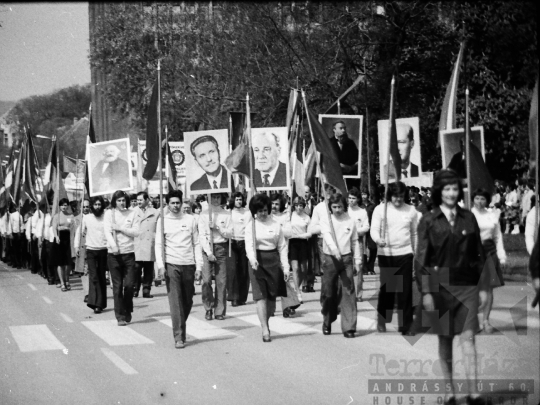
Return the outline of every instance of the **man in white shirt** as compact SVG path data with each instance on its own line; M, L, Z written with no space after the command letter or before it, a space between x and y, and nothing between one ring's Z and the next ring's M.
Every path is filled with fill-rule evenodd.
M21 241L22 239L21 235L24 231L23 225L24 226L22 218L20 214L16 209L15 203L11 202L10 205L10 213L9 217L10 221L11 237L11 247L10 251L11 255L11 266L21 270L22 266L22 259L23 253L21 245Z
M532 207L531 200L534 195L534 184L532 180L530 180L524 184L524 191L522 195L521 206L521 217L524 225L525 224L527 216L530 211Z
M534 246L535 240L535 234L538 228L538 224L536 224L536 212L537 208L536 201L536 196L533 196L532 201L532 208L529 212L526 219L525 228L525 240L527 252L531 255Z
M354 187L348 191L348 208L347 212L351 218L355 219L356 228L358 236L358 241L362 255L365 248L365 236L369 231L370 226L369 223L368 215L365 209L360 207L361 200L361 191ZM363 286L363 271L362 270L355 276L356 294L356 298L358 302L362 302Z
M196 217L181 212L182 194L181 190L171 190L166 198L169 209L164 218L164 232L162 232L161 221L157 223L155 246L155 254L160 276L165 276L172 322L173 333L176 348L180 349L185 347L186 335L186 323L192 307L195 290L194 283L196 272L200 274L203 264L202 254L200 246ZM165 243L165 262L162 257L162 243Z

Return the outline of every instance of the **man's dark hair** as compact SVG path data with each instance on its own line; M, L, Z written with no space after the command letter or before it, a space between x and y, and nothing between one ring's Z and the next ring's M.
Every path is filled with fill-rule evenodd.
M129 195L130 197L130 201L136 200L137 196L137 194L133 193Z
M190 150L191 150L191 154L195 157L194 149L199 145L206 142L211 142L215 145L218 152L219 154L219 146L217 141L213 136L209 135L204 135L194 140L196 141L194 141L191 145Z
M431 198L434 206L440 206L442 203L442 190L448 185L457 184L459 190L458 201L463 198L463 188L459 177L456 172L450 169L446 169L438 172L434 179L432 189L432 194Z
M234 209L235 205L235 201L238 197L242 198L242 207L245 207L246 205L246 199L243 193L239 192L235 192L231 197L229 200L227 207L227 208L231 210Z
M293 207L295 207L298 205L300 205L304 207L305 209L306 205L306 202L304 198L300 196L296 196L298 197L295 197L292 203Z
M265 209L266 207L269 214L271 213L271 206L272 206L270 198L265 194L260 193L262 194L257 194L251 198L250 202L249 203L249 209L252 215L255 216L259 210Z
M340 203L343 205L345 213L348 209L348 205L347 200L341 193L336 193L329 197L328 202L328 206L330 210L331 213L332 211L332 207L331 209L332 204L335 204Z
M125 198L126 202L126 207L129 206L130 202L129 194L122 190L118 190L113 193L113 195L110 204L112 208L116 208L116 202L118 198Z
M270 197L270 199L271 203L275 201L280 201L279 212L284 212L284 211L286 207L286 201L284 197L281 194L277 193L272 193Z
M336 125L341 123L342 124L346 127L346 125L344 121L342 120L337 120L339 121L335 121L332 126L332 129L334 129Z
M357 198L358 202L358 206L362 204L362 199L361 192L358 188L354 187L348 191L348 194L353 196Z
M94 196L96 197L92 197L90 201L90 209L93 214L97 217L101 216L103 213L105 209L105 204L104 200L102 196ZM97 214L96 216L96 210L94 209L94 205L98 200L101 204L101 211L98 216Z
M141 195L143 196L144 200L148 200L149 198L148 193L144 191L141 191L137 193L136 198Z
M175 197L179 198L181 203L182 203L183 199L183 194L181 190L171 190L166 196L166 203L168 204L170 200L170 199Z
M388 190L386 196L387 201L391 201L392 196L400 195L403 194L405 199L406 197L407 199L407 189L406 185L402 182L401 181L399 182L395 182L388 185Z
M471 198L471 200L474 204L474 200L476 196L481 196L485 198L487 202L487 204L488 206L491 202L492 195L485 189L483 188L478 188L472 193Z
M66 198L62 198L61 200L60 198L59 205L59 206L63 206L61 205L67 204L69 206L70 204L68 199Z

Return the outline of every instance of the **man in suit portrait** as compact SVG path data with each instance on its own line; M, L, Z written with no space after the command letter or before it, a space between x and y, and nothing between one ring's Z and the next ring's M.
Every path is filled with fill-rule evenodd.
M255 187L287 187L287 168L285 163L279 161L279 157L281 149L278 136L270 132L262 132L252 135L252 145L255 162L255 168L254 181Z
M191 184L190 189L194 191L213 189L219 189L228 188L227 172L224 166L220 162L220 153L217 140L212 135L204 135L194 140L191 145L191 153L200 167L205 173L198 179Z
M414 164L410 161L411 151L414 146L414 130L410 124L396 124L396 128L398 149L401 159L401 177L402 179L414 177L419 177L419 171L418 166ZM389 179L395 179L395 169L392 161L390 168ZM383 169L386 173L386 164Z
M467 178L466 167L465 154L464 137L461 137L459 143L460 151L453 155L447 168L455 171L460 178L465 179Z
M359 151L354 141L348 137L345 122L338 119L332 126L334 136L330 139L338 156L343 175L358 175L358 169Z
M114 144L108 144L103 152L103 157L92 170L92 192L94 193L113 192L117 190L129 188L131 172L130 164L125 160L119 157L121 150Z

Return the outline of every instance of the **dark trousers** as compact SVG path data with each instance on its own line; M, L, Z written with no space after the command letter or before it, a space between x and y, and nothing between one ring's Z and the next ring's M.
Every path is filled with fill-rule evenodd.
M133 289L135 277L135 257L134 253L120 254L114 255L109 253L107 256L107 260L113 286L114 308L116 317L118 321L125 321L126 315L129 316L133 311Z
M377 247L373 248L369 248L367 245L365 249L369 250L369 259L368 259L366 254L363 255L363 273L364 275L368 273L369 272L374 272L374 269L375 261L377 257Z
M356 331L357 317L356 296L355 292L353 259L352 254L343 255L341 263L333 256L324 254L324 272L322 276L321 296L320 298L324 320L324 324L328 327L337 319L338 309L338 304L341 309L341 322L342 332ZM339 280L341 280L342 290L339 292Z
M38 242L37 238L32 238L31 245L31 272L34 274L40 273L45 274L45 272L41 270L39 251Z
M321 275L321 265L319 256L318 245L318 235L313 235L308 241L309 248L308 261L308 267L304 284L306 286L313 286L315 279L315 275ZM301 288L301 286L298 287Z
M186 323L192 308L193 302L193 298L195 291L194 282L196 269L194 265L179 265L166 263L166 269L165 278L172 323L173 334L175 341L186 341Z
M138 293L142 283L143 289L143 294L149 294L151 290L152 283L154 278L154 262L150 261L135 261L135 270L136 276L134 290L135 293Z
M17 233L13 233L12 236L10 250L10 259L12 267L21 268L22 266L22 262L21 239L21 234Z
M86 248L86 258L88 266L88 272L89 286L87 306L92 309L99 308L105 309L107 305L106 278L107 266L107 249L91 250Z
M227 257L227 299L231 301L235 300L244 303L247 301L249 290L250 281L248 269L248 261L245 248L245 240L231 240L231 257Z
M395 299L397 300L398 318L398 324L403 332L407 332L412 324L413 318L412 295L412 280L413 254L409 254L398 256L378 256L380 271L380 287L377 308L379 318L379 322L391 323L392 319Z
M53 255L53 244L47 240L42 240L41 259L41 267L51 285L60 280L59 279L56 267L54 264Z
M204 307L206 311L211 310L215 308L215 315L225 315L226 311L226 299L227 275L226 262L228 246L228 243L213 244L214 255L216 258L216 262L210 262L207 255L203 251L203 265L202 276L203 280L202 291L202 299ZM216 286L215 297L212 286L212 275L213 273L215 276ZM214 272L212 273L212 268L214 269Z

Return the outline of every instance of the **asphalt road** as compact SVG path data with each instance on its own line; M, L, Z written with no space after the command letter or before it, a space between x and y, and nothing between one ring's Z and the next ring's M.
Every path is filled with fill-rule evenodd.
M316 284L317 293L304 294L304 302L294 318L283 319L280 306L270 322L272 343L263 343L254 304L229 309L225 321L205 321L199 285L192 313L188 321L188 341L185 349L175 350L165 286L153 288L153 299L136 298L132 324L127 327L117 327L113 310L112 291L108 288L108 308L97 316L83 302L84 292L79 278L72 279L72 291L64 293L30 271L7 268L2 262L0 270L0 404L367 404L432 404L441 399L442 388L435 385L440 376L437 360L437 338L430 334L406 339L396 332L396 317L385 335L376 332L375 315L377 276L367 276L365 301L358 304L358 336L354 339L344 339L337 320L331 336L322 336L319 297L320 285ZM509 283L496 291L492 322L496 330L492 335L478 334L477 341L482 389L500 404L537 404L539 400L540 349L538 309L530 309L533 292L528 283ZM464 378L462 356L456 339L455 346L455 372L458 379Z

